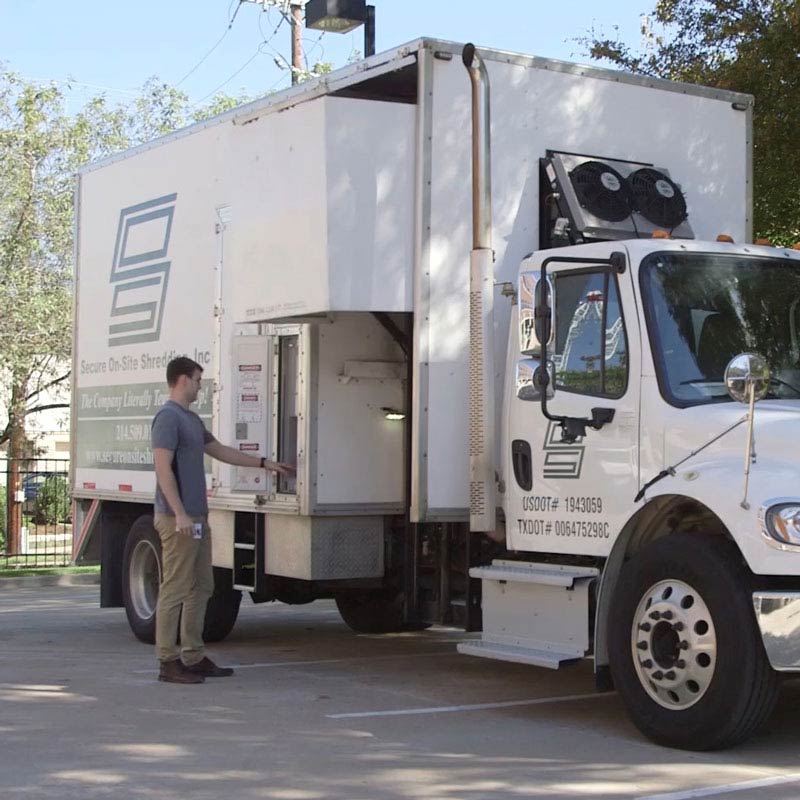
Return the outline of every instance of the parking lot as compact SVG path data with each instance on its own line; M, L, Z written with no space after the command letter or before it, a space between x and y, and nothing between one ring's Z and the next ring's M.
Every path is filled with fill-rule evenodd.
M454 646L465 634L445 628L394 636L356 636L342 623L332 602L293 607L244 605L234 634L211 651L216 661L238 667L234 678L209 680L199 687L159 684L152 649L136 641L129 632L123 610L98 608L99 587L0 588L0 799L7 800L130 798L157 800L216 798L295 800L422 798L653 798L677 800L696 797L784 799L799 797L800 681L786 684L778 712L761 735L737 750L703 755L666 750L643 740L628 720L616 694L595 695L590 663L559 672L458 656Z

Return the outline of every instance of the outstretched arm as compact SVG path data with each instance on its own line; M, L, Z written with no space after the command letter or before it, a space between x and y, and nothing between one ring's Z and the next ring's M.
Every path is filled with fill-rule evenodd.
M231 447L224 445L218 441L214 440L207 443L204 448L206 454L216 459L235 466L254 468L261 468L262 464L261 458L249 455ZM287 475L294 475L296 471L294 467L289 464L264 460L264 469Z

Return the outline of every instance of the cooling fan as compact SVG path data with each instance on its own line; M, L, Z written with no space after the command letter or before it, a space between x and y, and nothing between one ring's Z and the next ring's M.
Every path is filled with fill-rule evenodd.
M632 198L624 177L610 165L593 159L580 164L571 171L569 175L580 205L592 214L600 219L612 222L619 222L629 217L633 209Z
M681 188L673 181L667 168L652 162L619 160L596 155L548 151L542 162L543 236L544 247L560 246L568 242L574 244L587 241L648 238L657 230L667 230L674 238L693 239L694 235L688 221L687 202Z
M687 218L687 205L681 189L664 173L654 168L646 167L633 171L627 178L635 209L650 222L669 230L676 228Z

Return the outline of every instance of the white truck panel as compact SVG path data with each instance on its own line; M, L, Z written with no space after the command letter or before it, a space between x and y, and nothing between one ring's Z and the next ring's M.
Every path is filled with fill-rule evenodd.
M690 223L698 239L713 239L722 231L742 242L748 227L748 115L731 107L731 101L612 79L610 73L551 70L520 59L514 63L488 52L484 55L491 85L491 138L493 240L496 282L515 281L521 259L539 247L539 160L548 149L647 162L669 169L675 182L685 185ZM431 208L429 308L415 310L430 317L429 342L428 396L420 399L419 407L427 409L428 423L420 451L426 455L420 490L429 519L466 516L468 503L468 282L471 241L471 196L465 184L470 174L470 85L459 59L433 61ZM498 292L495 302L495 354L497 398L502 397L510 305ZM499 427L501 403L495 407Z
M315 431L316 448L311 458L313 494L311 511L379 506L388 511L402 511L404 504L404 453L405 427L402 421L387 419L384 408L403 411L405 407L405 364L400 349L372 316L367 314L336 315L331 323L319 325L317 340L318 369L314 377L316 384L311 403L312 424ZM349 378L344 373L345 362L364 365L362 369L351 370L368 377ZM383 377L369 377L369 365L383 367ZM397 366L397 378L389 374L391 365Z
M82 175L80 188L75 401L77 417L75 487L89 490L142 492L152 495L154 484L149 443L151 417L167 397L164 375L167 361L174 355L187 354L208 368L212 356L215 247L215 211L209 199L218 194L218 158L224 128L213 128ZM211 392L207 382L198 399L197 410L210 428Z
M239 265L232 312L237 322L265 321L289 316L330 311L411 311L411 279L413 259L413 221L414 106L325 96L297 106L283 114L269 114L234 130L230 160L236 192L236 230L232 258Z

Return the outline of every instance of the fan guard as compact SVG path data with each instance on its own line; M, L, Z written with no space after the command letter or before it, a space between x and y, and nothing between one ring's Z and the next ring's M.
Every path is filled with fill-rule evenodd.
M633 198L634 208L653 224L672 230L687 218L687 206L681 189L664 173L652 168L641 168L627 176Z
M569 176L581 206L600 219L615 222L619 222L629 217L632 211L632 200L628 186L622 175L612 167L596 160L582 162L570 172Z

